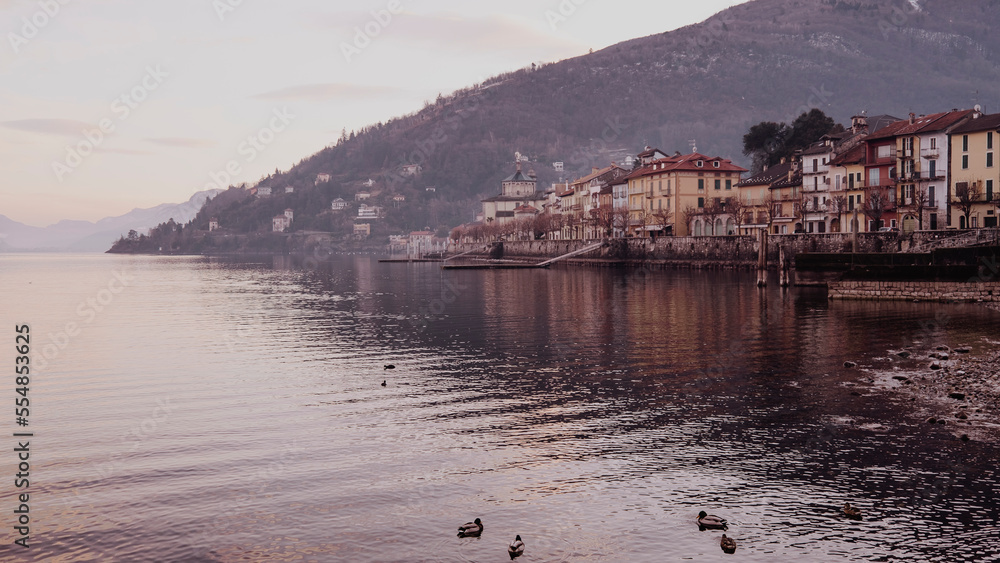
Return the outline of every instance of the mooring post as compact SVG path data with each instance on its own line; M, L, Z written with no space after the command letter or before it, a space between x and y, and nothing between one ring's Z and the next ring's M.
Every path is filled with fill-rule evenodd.
M786 253L786 245L779 245L779 285L782 287L788 287L790 284L790 261Z
M759 232L758 243L759 249L757 275L757 287L765 287L767 284L767 242L768 234L766 229L761 229Z

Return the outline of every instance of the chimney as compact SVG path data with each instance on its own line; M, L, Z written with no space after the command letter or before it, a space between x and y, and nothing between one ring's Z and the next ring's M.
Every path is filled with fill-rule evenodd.
M916 116L916 114L911 112L909 115L909 124L914 124Z

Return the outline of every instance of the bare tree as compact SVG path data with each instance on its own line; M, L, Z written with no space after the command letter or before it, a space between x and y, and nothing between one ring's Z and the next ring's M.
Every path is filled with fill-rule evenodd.
M634 224L639 227L642 234L639 236L645 236L646 232L646 227L649 221L650 217L649 212L644 208L635 211L634 215L630 213L630 217L634 216Z
M673 213L669 210L660 208L652 212L652 217L656 224L660 226L661 230L664 230L670 223L673 217Z
M888 207L888 200L884 192L878 188L870 190L862 207L862 211L864 215L874 222L874 227L876 231L882 226L882 218Z
M689 205L683 210L682 214L685 224L686 230L691 231L691 226L692 222L700 213L697 208Z
M918 225L918 230L923 230L923 221L924 211L928 203L928 194L925 190L918 186L914 187L913 204L917 215Z
M981 181L976 181L970 182L962 182L956 183L955 194L955 205L963 213L965 220L965 227L970 229L970 216L975 204L977 203L981 195Z
M616 231L620 233L623 237L627 232L630 224L631 214L627 207L618 207L613 210L614 223Z
M614 233L616 220L615 211L612 207L600 207L592 211L593 221L598 230L603 233L605 238L611 238Z
M763 199L762 202L767 221L767 227L770 231L770 228L781 213L781 204L775 199L773 191L769 189Z
M749 207L741 197L737 196L727 198L726 201L725 207L728 212L732 214L734 223L736 227L736 235L740 234L741 227L747 222L747 215Z

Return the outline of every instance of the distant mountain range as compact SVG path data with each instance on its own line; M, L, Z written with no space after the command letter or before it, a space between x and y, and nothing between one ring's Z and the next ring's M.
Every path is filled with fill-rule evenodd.
M45 251L80 252L105 252L113 242L133 229L141 233L172 218L177 222L184 223L194 218L207 200L217 195L222 190L209 190L194 194L187 202L176 204L163 204L149 209L136 209L122 216L105 218L95 222L65 220L46 227L33 227L12 220L0 214L0 252Z
M543 187L560 178L573 179L652 145L668 152L693 150L750 164L742 153L742 136L751 125L767 120L789 122L810 108L819 108L842 124L864 109L873 114L925 114L982 104L987 112L1000 110L1000 0L754 0L726 10L699 24L614 45L588 55L505 74L438 99L419 112L347 134L337 144L307 158L288 171L265 178L259 185L296 190L294 198L247 199L226 209L212 210L227 228L244 233L270 230L270 219L288 207L296 212L293 228L351 232L350 216L329 213L329 200L338 197L353 202L355 192L372 191L370 204L385 206L389 216L372 224L372 237L427 228L437 230L469 221L481 198L499 194L499 181L513 172L515 151L525 155ZM607 25L629 25L629 19L644 17L639 11ZM196 228L207 229L208 216L198 218ZM319 174L328 174L331 181L317 184ZM405 196L405 204L397 205L393 195ZM564 162L564 172L552 165Z

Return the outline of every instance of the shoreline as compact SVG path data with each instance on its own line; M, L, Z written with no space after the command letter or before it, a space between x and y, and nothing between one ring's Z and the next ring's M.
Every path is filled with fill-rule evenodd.
M859 366L866 375L862 379L877 388L914 403L911 415L915 424L942 427L962 441L973 440L1000 444L1000 368L1000 342L984 337L979 343L954 346L909 346L901 350L889 350L886 357L872 358L869 366ZM1000 312L1000 305L994 303L989 308Z

